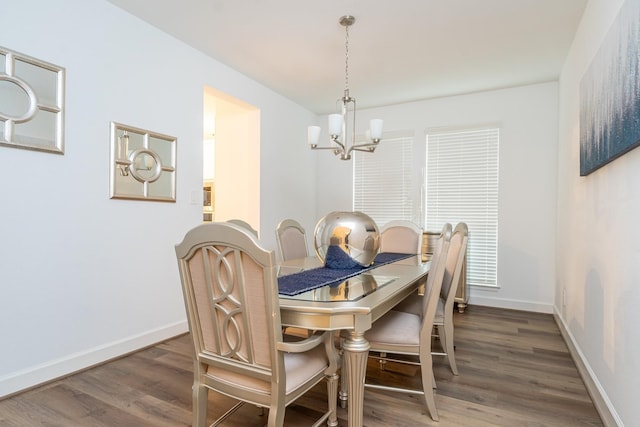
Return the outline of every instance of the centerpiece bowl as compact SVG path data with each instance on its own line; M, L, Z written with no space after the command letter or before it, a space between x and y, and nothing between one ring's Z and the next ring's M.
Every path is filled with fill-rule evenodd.
M369 267L373 262L375 257L378 253L380 245L380 235L378 227L371 217L361 212L331 212L320 219L316 225L314 233L314 243L316 255L330 268L340 268Z

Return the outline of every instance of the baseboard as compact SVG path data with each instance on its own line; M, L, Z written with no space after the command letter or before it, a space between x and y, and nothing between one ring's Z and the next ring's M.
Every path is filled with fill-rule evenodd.
M109 343L74 354L20 371L15 372L0 378L0 400L23 391L106 362L165 340L188 332L188 326L186 321L182 321L118 341Z
M575 364L589 394L603 423L607 427L623 427L623 423L612 404L585 357L566 324L555 307L553 314L557 325L573 359Z
M481 296L472 293L469 298L468 306L476 305L510 309L527 311L550 314L553 313L553 305L528 301Z

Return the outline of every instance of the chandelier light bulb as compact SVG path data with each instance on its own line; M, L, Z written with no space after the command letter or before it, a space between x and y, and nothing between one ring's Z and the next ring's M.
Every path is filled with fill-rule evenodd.
M370 129L371 139L374 140L380 140L382 136L383 119L372 119L370 122Z
M318 126L309 126L308 129L308 143L313 147L317 146L319 139L321 128Z
M330 114L328 118L329 126L329 132L331 136L338 136L342 135L342 131L344 122L342 114Z

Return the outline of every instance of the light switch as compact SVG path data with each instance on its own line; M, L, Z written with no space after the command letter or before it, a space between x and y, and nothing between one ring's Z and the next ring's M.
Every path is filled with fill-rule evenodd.
M198 192L198 190L191 190L190 195L190 204L195 205L197 205L199 201Z

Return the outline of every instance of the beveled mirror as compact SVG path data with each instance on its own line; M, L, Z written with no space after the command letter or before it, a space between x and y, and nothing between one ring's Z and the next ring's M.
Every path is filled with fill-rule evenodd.
M111 122L111 166L110 170L111 180L111 198L149 200L175 202L176 148L176 138L134 127Z
M64 80L65 72L63 68L5 48L0 47L0 145L10 147L64 154L63 132L64 128Z

